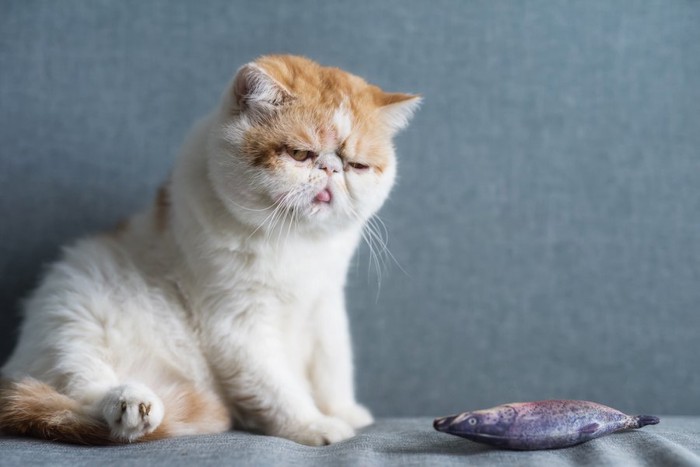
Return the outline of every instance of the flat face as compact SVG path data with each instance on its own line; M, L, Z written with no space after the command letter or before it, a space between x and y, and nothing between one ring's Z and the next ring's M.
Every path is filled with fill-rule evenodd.
M215 164L214 176L221 178L217 188L232 206L241 205L257 209L280 208L280 215L272 215L271 219L290 219L290 223L331 229L353 223L362 223L382 205L393 184L396 165L392 139L397 130L405 125L418 100L416 96L398 93L387 93L356 76L336 68L324 67L303 57L284 55L263 57L241 68L234 81L232 93L234 100L226 122L223 138L230 146ZM261 219L255 218L250 223L262 225ZM251 201L260 200L260 205L251 207ZM240 217L252 217L250 211Z

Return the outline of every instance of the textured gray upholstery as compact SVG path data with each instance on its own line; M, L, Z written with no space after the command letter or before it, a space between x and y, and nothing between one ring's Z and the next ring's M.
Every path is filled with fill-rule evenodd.
M99 465L120 466L142 465L170 467L228 465L241 466L356 466L360 467L383 466L505 466L562 467L579 465L632 467L649 465L669 467L682 466L700 466L700 417L666 417L659 425L635 431L617 433L566 449L534 452L504 451L434 431L429 418L384 419L350 440L327 447L317 448L302 446L286 440L237 432L212 436L186 437L137 445L93 448L69 446L24 439L0 439L0 466L47 465L61 467L95 466Z
M388 259L380 284L363 248L351 273L348 301L354 335L359 396L378 416L431 416L518 400L573 398L596 400L628 412L700 415L700 339L700 26L700 2L666 0L549 2L545 1L298 1L63 1L3 0L0 7L0 356L5 358L14 344L18 301L37 281L43 264L57 257L61 243L108 227L150 201L159 182L165 178L188 127L212 107L236 68L263 53L291 52L348 69L389 90L422 93L426 103L397 142L400 164L398 185L381 214L390 234L389 247L402 269ZM302 452L349 452L375 442L365 436L334 450ZM657 428L628 437L666 443ZM240 439L233 435L203 440L216 447ZM389 423L370 433L398 440ZM197 442L188 440L143 447L154 450ZM66 448L43 446L42 456ZM280 442L276 445L299 453L302 448ZM497 456L477 448L477 456ZM617 437L592 446L608 446ZM12 444L27 450L33 443ZM435 446L454 446L454 439Z

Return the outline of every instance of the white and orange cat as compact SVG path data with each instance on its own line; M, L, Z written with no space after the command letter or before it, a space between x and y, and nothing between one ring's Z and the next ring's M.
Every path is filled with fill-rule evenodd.
M265 56L240 68L215 111L196 126L187 141L169 182L160 190L153 206L120 225L114 232L84 239L67 249L26 303L18 346L1 372L5 383L0 396L0 431L74 442L97 443L128 442L189 434L222 432L234 425L310 445L323 445L352 437L355 429L372 423L372 415L355 401L351 345L344 301L345 274L366 223L386 200L397 171L392 136L407 124L420 99L413 95L385 92L356 76L297 56Z

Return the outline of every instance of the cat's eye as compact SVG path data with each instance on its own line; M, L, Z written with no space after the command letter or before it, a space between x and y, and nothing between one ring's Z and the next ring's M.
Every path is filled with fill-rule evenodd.
M348 162L348 166L349 166L359 171L363 171L369 169L369 166L367 165L355 162Z
M294 159L299 162L303 162L307 160L316 156L315 152L304 150L288 150L289 155Z

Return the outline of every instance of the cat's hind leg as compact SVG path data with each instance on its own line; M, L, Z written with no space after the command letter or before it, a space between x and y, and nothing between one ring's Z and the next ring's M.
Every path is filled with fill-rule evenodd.
M133 442L156 430L164 419L164 405L160 397L148 386L139 381L139 376L125 377L133 371L125 370L119 371L107 361L115 359L114 355L110 356L105 350L88 344L88 337L74 334L72 339L60 346L55 346L46 353L62 354L61 358L53 366L52 377L44 380L78 403L83 410L97 420L106 424L113 442ZM151 372L156 371L150 367Z

